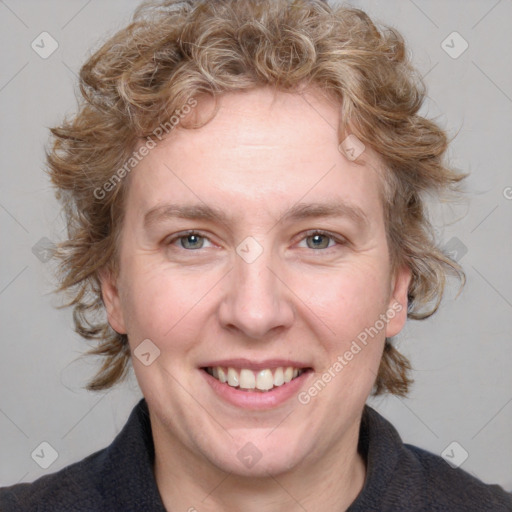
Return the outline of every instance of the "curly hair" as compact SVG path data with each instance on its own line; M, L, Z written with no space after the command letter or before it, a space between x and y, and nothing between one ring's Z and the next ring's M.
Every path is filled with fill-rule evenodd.
M341 108L339 135L350 132L378 153L385 169L382 188L385 220L393 267L406 264L413 272L408 293L408 318L421 319L432 315L440 304L447 274L454 274L464 283L464 273L458 264L445 255L435 242L425 203L425 195L456 191L463 176L442 163L448 142L445 132L436 123L418 114L426 94L424 84L410 62L402 36L390 27L377 27L365 13L357 9L329 5L321 0L171 0L143 3L136 9L131 23L108 40L85 62L80 71L81 96L76 114L51 130L53 137L46 154L49 174L65 210L68 238L58 245L61 290L69 292L76 330L82 337L97 341L89 353L102 357L102 366L86 388L93 390L106 389L122 379L129 368L130 353L127 336L114 331L108 324L102 299L99 275L103 268L116 273L118 238L122 226L126 180L121 180L136 163L136 149L143 140L161 139L162 127L193 98L206 94L215 97L230 91L242 91L264 86L295 93L313 85L338 100ZM373 394L388 392L405 396L411 382L408 361L387 338Z

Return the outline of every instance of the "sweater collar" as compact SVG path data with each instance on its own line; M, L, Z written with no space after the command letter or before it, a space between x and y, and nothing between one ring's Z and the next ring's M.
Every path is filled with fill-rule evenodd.
M367 512L371 510L380 510L381 498L389 487L403 449L403 443L398 433L391 423L369 406L365 405L362 416L359 437L358 450L366 463L366 476L364 486L357 498L348 508L346 512Z
M166 512L158 490L153 471L155 456L149 413L146 401L142 399L133 409L127 422L112 444L107 449L104 454L105 458L104 472L101 485L105 501L105 510L136 510L158 512Z

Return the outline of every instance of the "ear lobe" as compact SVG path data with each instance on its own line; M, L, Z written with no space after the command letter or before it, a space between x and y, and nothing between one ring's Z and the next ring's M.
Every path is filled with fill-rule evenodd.
M409 286L412 276L412 271L408 266L404 265L397 269L394 279L393 288L390 301L388 305L388 310L386 314L388 318L388 321L386 329L386 337L388 338L394 336L400 332L405 324L407 318L408 300L408 294Z
M104 302L107 314L108 322L113 329L120 334L125 334L127 333L125 325L117 283L112 271L106 269L102 269L99 274L103 302Z

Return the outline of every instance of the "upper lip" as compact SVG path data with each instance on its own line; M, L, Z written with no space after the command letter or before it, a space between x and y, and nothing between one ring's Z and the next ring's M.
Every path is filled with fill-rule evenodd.
M247 369L257 371L265 369L272 369L280 367L291 367L301 369L311 368L311 365L294 360L284 359L269 359L261 361L250 360L245 358L238 358L234 359L226 359L213 361L200 365L201 368L216 367L229 367Z

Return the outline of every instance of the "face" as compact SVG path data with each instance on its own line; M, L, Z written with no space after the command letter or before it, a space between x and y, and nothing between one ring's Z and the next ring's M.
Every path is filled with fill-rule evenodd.
M129 177L125 217L120 239L119 273L103 277L102 288L111 326L117 331L128 334L136 377L149 406L156 445L168 446L201 465L240 475L267 475L313 467L340 450L356 446L360 415L377 374L385 337L397 334L405 321L407 288L410 276L405 268L392 273L383 215L377 157L368 147L355 164L338 149L339 107L313 90L302 94L276 93L265 88L222 95L218 114L199 130L177 128L142 160ZM197 104L197 113L210 109L205 99ZM251 457L262 457L253 466Z

